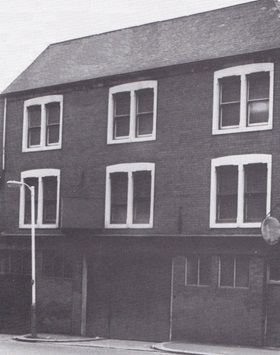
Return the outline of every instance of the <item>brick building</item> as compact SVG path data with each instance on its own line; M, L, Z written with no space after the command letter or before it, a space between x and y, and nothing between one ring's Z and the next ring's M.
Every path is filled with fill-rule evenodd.
M11 190L6 185L7 180L20 180L36 188L36 234L38 325L40 331L58 332L115 338L156 341L179 340L260 346L280 346L280 246L265 244L261 234L261 223L268 214L280 218L278 177L280 170L280 15L277 1L259 0L253 2L189 16L87 37L50 45L1 95L2 167L0 196L1 202L1 276L11 292L0 297L14 309L30 302L28 261L30 256L30 198L28 190ZM21 319L28 319L29 314L21 314Z

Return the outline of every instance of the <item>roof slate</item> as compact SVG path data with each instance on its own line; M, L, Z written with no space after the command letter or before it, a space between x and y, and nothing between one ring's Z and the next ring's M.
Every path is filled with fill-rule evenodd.
M11 83L3 93L9 93L35 89L116 75L169 66L266 50L280 47L280 14L273 0L258 0L252 2L188 16L178 18L100 34L53 44L40 54L30 66Z

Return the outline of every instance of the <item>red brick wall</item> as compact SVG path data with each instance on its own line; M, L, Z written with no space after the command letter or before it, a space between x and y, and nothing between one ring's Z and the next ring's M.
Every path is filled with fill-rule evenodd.
M61 196L69 198L93 198L91 225L95 225L98 230L103 229L104 221L105 177L106 167L110 164L146 161L155 163L155 202L154 229L144 232L148 234L176 234L209 233L210 175L211 158L227 155L258 153L273 154L273 189L272 204L276 202L274 195L278 194L280 187L277 183L278 169L280 165L280 147L279 143L280 127L280 69L278 61L275 66L274 127L272 131L257 132L212 136L213 76L213 69L158 78L157 141L111 145L106 144L107 126L108 87L84 88L64 92L63 144L61 150L40 152L22 153L21 148L22 143L23 99L8 99L6 160L7 164L6 179L19 179L21 171L34 168L61 168ZM13 229L17 228L19 192L5 189L3 202L6 227Z

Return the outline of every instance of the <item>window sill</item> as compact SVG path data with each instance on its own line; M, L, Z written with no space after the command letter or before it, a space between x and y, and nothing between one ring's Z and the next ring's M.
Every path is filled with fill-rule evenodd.
M55 145L42 147L42 146L27 148L23 148L22 151L23 153L28 152L32 152L45 151L54 150L58 150L62 148L60 143L59 145Z
M157 140L155 136L144 136L146 137L130 138L122 138L118 139L110 140L107 141L107 144L115 144L130 143L134 143L141 142Z
M58 224L36 224L35 227L37 229L57 229L59 228ZM30 224L20 224L19 227L21 229L31 229L32 227L32 225Z
M258 125L246 127L230 128L217 129L213 129L212 134L215 135L221 135L226 134L239 133L254 132L268 130L272 130L272 124L267 124L265 125Z
M260 228L261 226L261 222L256 222L252 223L212 223L210 224L210 228L216 228L221 229L226 228Z
M104 228L109 229L144 229L153 228L153 225L151 224L109 224L104 226L106 227Z
M208 288L212 286L210 285L201 285L189 284L185 284L185 287L198 288L196 287L203 288Z
M273 280L269 280L268 279L267 284L272 285L280 285L280 279L279 281Z

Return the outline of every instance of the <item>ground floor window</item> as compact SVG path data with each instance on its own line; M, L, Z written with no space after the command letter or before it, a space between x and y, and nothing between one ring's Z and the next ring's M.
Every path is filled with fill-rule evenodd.
M269 261L268 268L268 282L275 283L280 283L280 259L276 257L271 257Z
M241 288L245 288L249 287L249 257L245 255L231 256L233 255L224 255L219 257L219 287L228 287Z
M73 267L72 260L71 256L67 253L61 253L54 251L44 251L43 256L43 268L42 273L44 277L55 278L71 278L72 276Z
M195 255L191 255L186 258L185 269L185 284L188 285L206 286L210 285L211 281L211 256L207 255L203 255L199 256Z
M5 275L11 274L14 275L30 275L31 273L31 257L30 252L21 250L1 250L0 253L0 274Z

